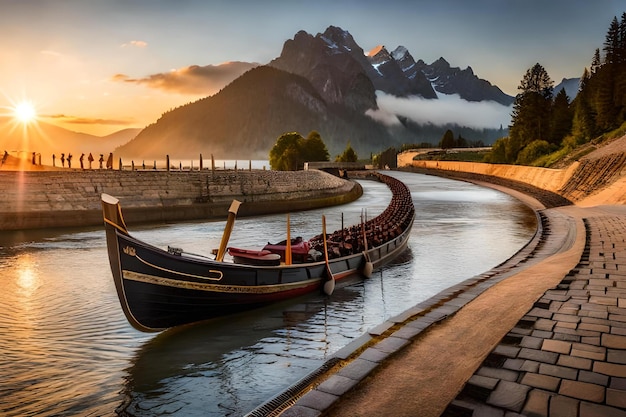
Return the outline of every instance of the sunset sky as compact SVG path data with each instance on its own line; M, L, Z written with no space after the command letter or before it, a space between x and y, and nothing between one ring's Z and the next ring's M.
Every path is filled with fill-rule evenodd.
M626 11L623 0L482 0L398 1L343 0L290 1L268 0L0 0L0 115L9 115L13 107L25 100L32 102L40 119L75 131L104 135L128 127L143 127L156 121L164 111L214 93L249 66L241 63L267 63L281 53L283 43L301 29L314 35L332 25L348 30L365 51L381 44L391 51L399 45L405 45L415 58L430 63L442 56L453 66L472 67L475 74L497 85L506 93L514 95L525 71L539 61L557 84L563 78L578 77L589 64L596 48L601 48L611 20Z

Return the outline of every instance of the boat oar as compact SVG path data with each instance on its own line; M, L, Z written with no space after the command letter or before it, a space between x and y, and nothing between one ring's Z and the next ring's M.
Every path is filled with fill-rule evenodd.
M225 227L220 245L216 256L216 260L220 262L223 261L226 250L226 247L228 243L239 207L242 203L234 199L230 205L227 222Z
M286 238L285 259L285 264L287 265L291 265L292 263L292 251L291 247L290 228L290 217L288 213L287 216L287 227Z
M363 275L367 278L371 277L373 270L373 263L372 263L368 252L368 248L366 232L362 213L361 220L361 225L363 237L364 245L364 249L363 254L365 263L362 272Z
M325 260L326 268L326 272L328 280L324 284L323 289L325 294L330 295L334 292L335 286L335 279L332 272L330 268L329 261L326 233L326 226L325 215L322 216L323 241Z

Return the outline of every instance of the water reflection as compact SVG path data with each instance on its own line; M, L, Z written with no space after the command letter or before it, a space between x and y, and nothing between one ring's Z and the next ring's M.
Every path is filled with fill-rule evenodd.
M525 244L534 232L534 214L507 195L460 182L408 173L390 173L401 178L410 187L417 213L407 252L393 264L375 272L369 280L336 291L331 298L315 295L253 312L163 332L159 335L136 332L127 322L121 310L110 274L103 228L20 233L0 233L0 380L0 416L37 416L110 415L117 409L138 416L210 416L243 415L318 367L330 355L372 327L448 287L499 264ZM358 223L363 207L373 217L384 209L391 195L383 184L363 182L365 193L359 201L339 207L291 214L292 233L308 237L320 233L322 213L326 215L329 228L340 228L342 213L346 224ZM173 244L191 252L207 254L219 245L224 222L193 222L132 228L135 236L161 247ZM239 219L231 237L232 246L261 247L267 240L276 241L284 237L285 215Z
M185 410L184 415L223 416L251 409L259 403L258 398L270 398L317 366L329 354L330 347L341 331L339 312L348 311L362 290L343 288L334 292L332 302L324 295L311 295L258 310L253 314L247 313L168 330L158 335L143 346L132 361L126 388L127 400L119 409L130 415L157 416L175 409Z
M25 254L17 257L14 267L19 271L17 283L19 294L25 298L21 302L27 302L29 297L33 295L33 294L42 283L38 274L35 262L29 254Z

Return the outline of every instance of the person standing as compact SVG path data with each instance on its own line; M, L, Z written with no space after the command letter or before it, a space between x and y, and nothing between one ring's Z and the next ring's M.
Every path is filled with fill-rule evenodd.
M91 171L92 167L92 163L94 160L92 153L89 153L88 160L89 164L89 168Z
M84 169L83 161L84 159L84 153L82 153L79 159L80 163L80 166L83 171Z
M56 159L56 155L54 153L52 156L53 163L53 167L57 166L56 165L56 161L55 163Z
M63 153L62 152L61 157L62 166L64 169L65 159L65 154Z
M103 154L100 154L99 163L99 168L102 169L103 169L103 160L104 162Z
M72 154L70 153L68 153L67 160L68 164L68 168L71 168L71 164Z
M106 168L108 169L112 169L113 167L113 155L114 154L110 153L107 160L106 164Z

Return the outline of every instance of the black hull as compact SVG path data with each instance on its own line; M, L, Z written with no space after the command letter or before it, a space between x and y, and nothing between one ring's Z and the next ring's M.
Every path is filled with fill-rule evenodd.
M130 324L141 331L158 331L166 328L243 311L315 292L321 292L325 283L331 278L340 284L347 277L360 273L369 261L374 269L392 260L405 250L413 221L413 210L403 233L379 246L369 249L366 257L363 252L329 260L328 266L332 274L327 273L325 261L300 264L272 266L257 266L216 261L211 259L187 255L173 254L140 241L129 235L118 204L114 206L103 197L103 205L109 260L117 292L123 310Z

